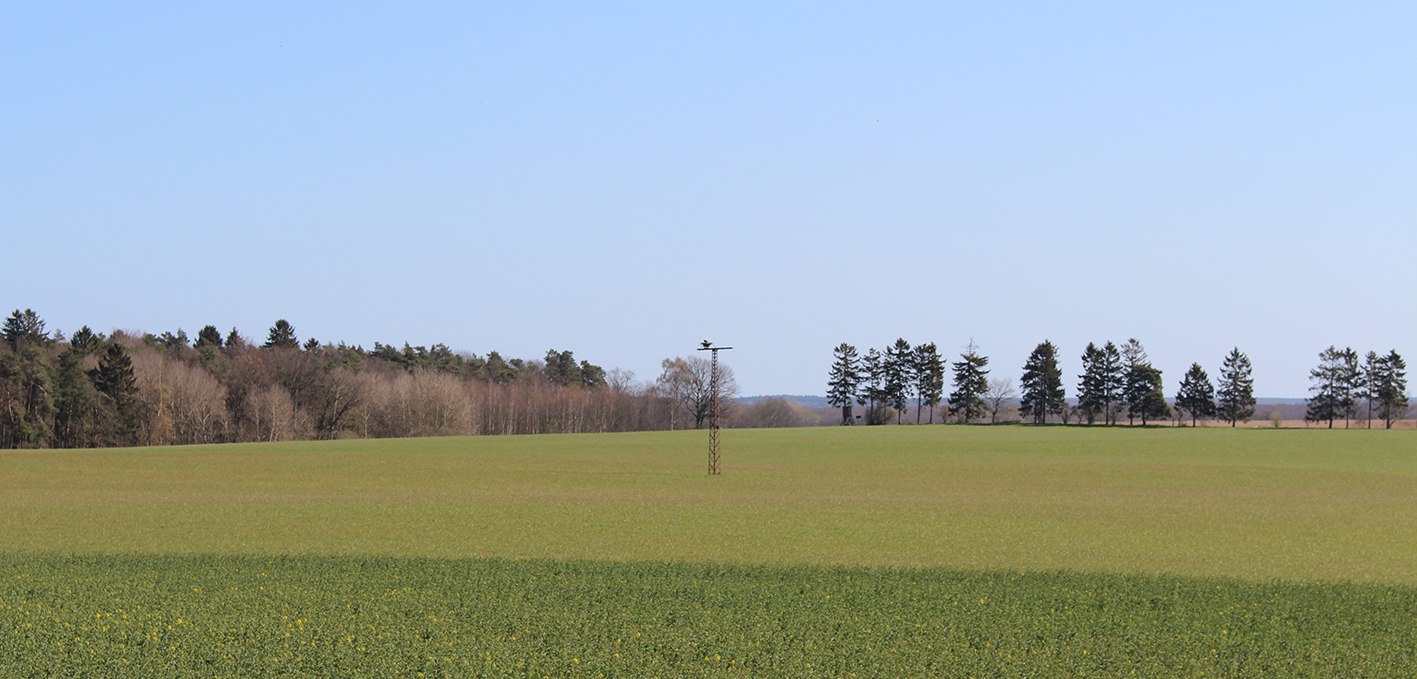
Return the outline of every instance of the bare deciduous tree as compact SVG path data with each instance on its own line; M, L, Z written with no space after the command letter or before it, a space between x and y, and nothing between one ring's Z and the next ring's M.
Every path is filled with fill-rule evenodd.
M985 400L990 411L991 423L997 423L999 414L1007 401L1015 397L1016 393L1010 378L997 378L989 380L988 388L985 394Z
M695 355L687 358L678 357L664 360L662 364L663 371L658 379L658 384L670 398L695 420L695 428L701 428L710 414L711 404L711 361ZM719 386L721 412L727 411L731 400L737 395L738 390L732 370L729 366L720 363Z

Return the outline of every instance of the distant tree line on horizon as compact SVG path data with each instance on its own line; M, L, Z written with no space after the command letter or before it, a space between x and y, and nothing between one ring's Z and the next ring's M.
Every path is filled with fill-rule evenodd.
M0 448L64 448L440 435L562 433L666 429L703 426L709 410L709 361L696 355L665 359L655 381L637 384L633 373L576 360L571 351L549 350L542 359L503 358L496 350L484 355L453 351L445 345L396 347L376 342L373 349L299 339L288 320L277 320L259 346L234 329L223 335L214 325L203 326L194 339L181 330L137 336L119 331L107 336L84 327L69 336L47 332L43 318L29 308L9 315L0 334ZM729 399L737 392L731 369L722 366L722 390Z
M1045 340L1031 352L1023 367L1018 393L1009 379L989 379L989 360L972 341L950 366L952 391L944 401L946 363L934 343L914 345L900 337L883 352L871 347L863 356L855 346L844 342L835 347L827 385L828 404L841 409L841 424L854 424L858 418L868 424L901 423L913 399L918 425L924 408L930 412L926 423L933 423L936 408L943 406L944 417L960 423L998 422L1003 405L1017 398L1017 413L1026 423L1045 424L1052 418L1065 424L1077 423L1115 425L1124 413L1129 425L1173 417L1192 421L1217 419L1235 425L1253 417L1256 403L1250 359L1236 347L1223 360L1216 384L1198 362L1191 364L1171 401L1166 398L1161 370L1153 366L1142 343L1133 337L1120 346L1109 341L1100 346L1090 342L1084 351L1075 401L1067 399L1056 346ZM1357 351L1330 347L1320 354L1320 365L1309 373L1313 384L1306 414L1308 422L1326 422L1331 429L1336 419L1357 419L1360 404L1366 404L1368 421L1375 415L1389 428L1408 411L1405 362L1394 349L1384 356L1369 351L1360 365ZM864 415L854 415L854 406L865 406Z

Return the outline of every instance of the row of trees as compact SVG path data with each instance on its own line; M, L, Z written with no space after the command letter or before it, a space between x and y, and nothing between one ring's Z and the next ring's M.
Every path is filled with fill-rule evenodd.
M1075 419L1088 423L1116 424L1124 411L1130 424L1169 416L1172 411L1164 392L1162 372L1152 365L1141 342L1133 338L1119 346L1110 341L1100 346L1090 343L1082 355L1083 374L1079 376L1077 405L1069 405L1058 360L1058 349L1048 340L1034 348L1023 367L1017 411L1024 420L1040 424L1055 416L1066 423ZM854 423L853 405L867 406L866 422L873 424L887 422L891 412L899 424L911 398L915 399L918 424L922 407L930 407L930 422L934 421L934 409L941 404L945 364L933 342L914 346L900 338L884 352L869 348L863 359L855 347L845 342L836 347L828 382L828 403L842 409L842 424ZM1236 348L1224 360L1218 392L1200 365L1193 363L1175 398L1176 407L1195 419L1217 417L1233 423L1249 419L1255 408L1250 360ZM946 413L961 422L981 421L987 413L994 423L1003 404L1016 396L1010 380L989 379L989 361L972 341L951 366L953 391L949 394Z
M1165 395L1162 371L1152 364L1142 343L1133 337L1120 345L1089 343L1083 353L1075 405L1068 402L1056 346L1046 340L1035 347L1024 364L1018 397L1018 413L1026 421L1041 425L1050 419L1116 425L1124 412L1130 425L1168 417L1189 417L1193 426L1201 419L1220 419L1234 426L1254 416L1256 403L1250 358L1236 347L1223 359L1216 384L1199 363L1191 364L1170 402ZM918 424L922 405L930 408L930 423L941 400L945 364L933 343L914 346L900 338L884 352L871 348L862 359L855 347L844 342L836 347L828 382L828 403L841 408L843 425L853 423L852 405L866 405L868 424L888 422L892 411L898 424L912 396L916 402ZM1405 361L1394 349L1383 356L1371 351L1360 361L1357 351L1330 347L1320 354L1320 365L1310 373L1313 383L1306 416L1309 421L1329 423L1357 418L1360 404L1366 404L1369 422L1375 414L1389 427L1408 412ZM953 386L946 412L962 422L980 421L987 411L995 422L1002 403L1014 395L1010 382L988 379L988 360L972 341L952 366Z
M989 358L979 353L978 348L972 341L956 362L950 364L952 392L944 399L946 363L933 342L912 346L905 338L899 338L884 351L870 348L863 357L855 346L843 342L834 349L834 360L829 376L827 394L829 405L841 408L842 424L854 424L854 405L866 406L865 420L869 424L887 423L893 416L897 423L902 422L911 400L915 402L915 422L922 422L922 412L928 407L928 423L934 422L936 408L945 403L947 413L953 413L958 421L967 422L982 418L987 413L995 421L1005 401L1014 395L1012 383L1006 380L989 380Z
M1357 417L1360 402L1367 405L1366 419L1371 421L1375 412L1388 429L1407 412L1409 405L1406 389L1406 362L1394 349L1382 356L1373 351L1367 352L1361 363L1357 352L1350 347L1340 350L1332 345L1319 354L1320 364L1309 373L1312 383L1305 419L1315 422L1326 422L1331 429L1337 419L1343 419L1346 428L1350 420Z
M1077 405L1068 405L1057 360L1057 348L1046 340L1035 348L1025 363L1020 402L1020 415L1036 424L1043 424L1051 414L1067 423L1075 417L1088 424L1117 424L1124 409L1130 425L1172 416L1172 406L1165 397L1162 371L1152 364L1142 343L1132 337L1120 346L1109 341L1100 346L1090 342L1082 355L1083 373L1079 376ZM1198 419L1218 418L1234 425L1253 416L1255 404L1251 363L1247 356L1236 348L1223 359L1218 390L1199 363L1193 363L1183 379L1174 400L1175 408L1190 416L1194 425Z
M42 317L29 309L12 313L0 329L0 448L113 446L459 434L505 434L640 430L702 425L708 409L708 361L697 356L666 359L657 380L639 384L631 371L605 370L566 351L551 350L538 360L454 352L445 345L395 347L376 342L374 350L308 340L301 342L289 321L277 320L259 346L234 329L224 335L209 324L191 338L183 330L138 336L117 331L108 337L84 327L69 336L47 332ZM730 371L726 371L725 393L737 393Z

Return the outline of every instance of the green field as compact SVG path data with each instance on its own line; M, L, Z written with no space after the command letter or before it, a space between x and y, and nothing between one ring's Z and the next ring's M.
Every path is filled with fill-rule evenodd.
M725 435L725 476L707 477L703 432L367 441L0 454L0 675L189 673L234 676L298 672L388 675L648 675L953 676L1009 674L1399 676L1417 671L1417 437L1411 432L938 426L731 431Z

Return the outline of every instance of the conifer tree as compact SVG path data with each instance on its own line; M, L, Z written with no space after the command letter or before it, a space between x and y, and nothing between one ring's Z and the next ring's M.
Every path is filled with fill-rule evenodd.
M958 415L963 423L982 417L986 410L984 396L988 390L988 358L979 354L977 345L971 340L965 352L961 354L961 360L953 363L953 384L954 390L949 397L950 409Z
M1150 419L1168 417L1171 411L1165 397L1162 371L1147 363L1134 368L1129 374L1129 384L1135 388L1135 398L1129 402L1129 420L1133 417L1139 417L1143 426L1147 425Z
M1350 347L1340 351L1332 345L1320 353L1320 364L1310 372L1312 395L1309 400L1305 419L1316 422L1326 421L1330 430L1338 417L1348 418L1354 409L1355 400L1353 394L1358 371L1356 353Z
M248 345L246 338L241 335L236 327L233 327L225 338L225 347L232 350L244 348Z
M1217 413L1223 419L1230 422L1233 429L1238 421L1247 421L1254 415L1256 402L1253 389L1252 367L1249 358L1236 347L1225 358L1222 365L1217 393L1218 406Z
M1036 424L1044 424L1049 414L1061 414L1065 405L1065 392L1062 382L1062 376L1057 364L1057 348L1050 342L1045 340L1034 349L1025 363L1021 382L1020 415L1026 419L1031 419Z
M1345 422L1345 428L1349 428L1349 421L1357 416L1357 407L1358 395L1362 390L1362 373L1358 353L1350 347L1345 349L1341 352L1339 374L1341 398L1339 402Z
M1380 380L1375 391L1379 406L1379 414L1385 422L1385 428L1390 429L1395 421L1405 416L1409 406L1407 391L1406 368L1405 361L1395 350L1391 350L1386 356L1380 357Z
M293 327L289 322L284 319L279 319L269 330L267 341L262 345L266 348L289 348L294 349L299 347L299 343Z
M86 325L74 332L69 341L70 345L70 351L76 352L81 356L87 356L92 355L100 348L100 338L93 333L89 327Z
M103 397L95 388L90 376L83 366L86 350L72 347L60 355L55 383L58 397L56 402L54 433L56 447L67 448L81 448L92 447L101 443L100 437L105 417Z
M1101 379L1101 397L1107 424L1117 425L1119 408L1125 399L1126 373L1126 367L1123 362L1120 350L1113 342L1109 341L1102 347L1100 375Z
M1123 371L1122 397L1127 406L1129 425L1134 424L1135 418L1147 411L1147 400L1154 386L1154 377L1148 370L1151 366L1148 356L1142 344L1135 338L1129 338L1121 348L1121 355Z
M897 424L901 423L911 393L914 387L914 376L915 368L913 347L903 338L898 338L894 344L887 349L885 365L885 395L887 403L896 412Z
M1215 412L1215 397L1214 388L1206 372L1198 363L1193 363L1183 378L1176 399L1177 408L1190 414L1194 428L1198 418L1210 418Z
M1082 359L1083 374L1079 375L1078 396L1078 408L1088 424L1092 425L1100 414L1105 419L1107 415L1105 361L1103 350L1090 342L1085 349Z
M943 395L944 381L944 363L934 342L917 345L914 350L915 372L917 400L917 425L920 420L920 407L921 403L929 407L929 423L933 424L935 409L940 403Z
M0 336L11 349L17 352L27 345L34 346L42 346L46 344L48 339L45 330L45 323L39 315L31 309L26 308L23 312L17 309L6 319L0 331Z
M136 442L138 426L138 403L136 398L138 390L131 359L118 342L110 342L96 369L90 372L95 388L107 397L111 418L106 445L131 445Z
M842 425L854 424L852 409L861 380L861 367L857 348L844 341L833 350L833 363L829 375L827 397L829 405L842 408Z
M858 403L866 407L866 418L867 424L880 424L882 420L880 410L883 406L886 397L885 382L885 358L875 347L868 349L863 359L862 369L864 378L860 385L860 391L858 397Z
M0 448L40 448L48 446L52 440L54 407L53 390L53 365L45 348L26 331L12 334L7 326L5 339L15 350L0 351Z
M220 332L212 325L205 325L198 333L196 341L194 346L199 350L209 346L216 349L221 348L223 344Z

